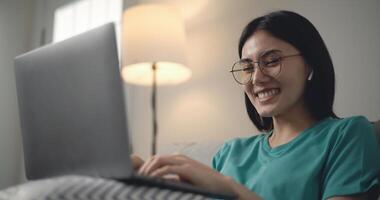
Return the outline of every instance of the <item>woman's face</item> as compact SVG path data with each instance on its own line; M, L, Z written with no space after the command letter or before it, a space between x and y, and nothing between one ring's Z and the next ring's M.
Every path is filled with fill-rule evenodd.
M279 116L289 112L300 105L304 109L303 97L305 86L309 70L301 56L294 56L281 59L281 71L273 77L262 73L259 69L253 72L251 81L244 86L245 91L251 102L261 117L268 117ZM297 49L288 43L277 38L265 31L260 30L255 32L245 43L242 50L242 59L249 59L255 62L262 60L269 60L273 57L280 56L296 55L300 53Z

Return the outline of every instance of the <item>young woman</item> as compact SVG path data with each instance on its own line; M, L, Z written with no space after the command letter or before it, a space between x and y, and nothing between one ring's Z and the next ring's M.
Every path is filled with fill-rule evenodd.
M239 138L226 142L213 159L213 169L183 155L161 156L153 156L144 163L136 157L133 161L141 174L160 177L170 174L177 174L179 179L210 190L235 193L241 199L291 199L308 200L327 199L334 200L369 199L371 194L379 185L378 175L380 171L380 151L373 128L366 118L360 116L340 119L333 113L333 105L335 89L335 82L333 65L328 51L319 33L308 20L296 13L287 11L277 11L255 19L248 24L241 35L239 46L240 60L234 64L231 71L236 81L244 87L246 106L250 119L263 134L245 138Z

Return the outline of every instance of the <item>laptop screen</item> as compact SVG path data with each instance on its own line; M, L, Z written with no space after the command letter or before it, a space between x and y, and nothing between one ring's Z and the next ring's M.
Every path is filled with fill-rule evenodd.
M68 174L76 174L98 176L108 178L122 178L129 177L132 172L129 156L129 148L127 132L124 96L120 74L115 35L115 29L113 24L107 24L64 41L37 49L15 58L15 69L19 108L24 150L26 173L28 179L37 179Z

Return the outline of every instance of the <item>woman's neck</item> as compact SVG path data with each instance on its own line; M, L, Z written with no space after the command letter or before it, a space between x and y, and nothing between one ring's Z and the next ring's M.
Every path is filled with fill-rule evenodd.
M269 140L271 147L275 147L287 143L300 134L304 130L312 126L316 121L309 112L303 104L297 104L299 105L294 107L288 111L284 114L275 116L273 118L273 133Z

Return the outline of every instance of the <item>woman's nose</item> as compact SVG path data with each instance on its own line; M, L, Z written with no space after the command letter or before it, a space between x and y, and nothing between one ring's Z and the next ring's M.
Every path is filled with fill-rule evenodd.
M259 66L255 66L256 68L252 74L252 80L251 80L253 85L254 85L258 83L265 82L271 79L270 78L270 77L262 72L262 71Z

